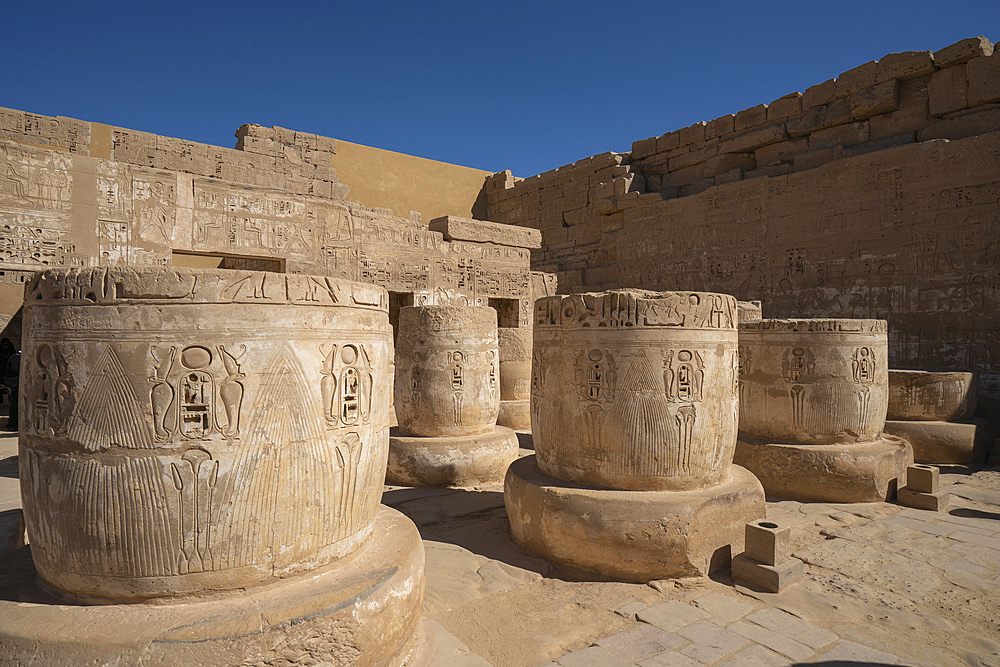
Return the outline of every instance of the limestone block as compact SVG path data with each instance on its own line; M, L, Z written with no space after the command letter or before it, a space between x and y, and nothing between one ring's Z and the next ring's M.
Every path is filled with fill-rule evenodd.
M761 104L754 107L740 111L735 116L734 130L739 131L763 124L767 121L767 105Z
M995 436L995 430L989 420L977 418L962 422L887 420L884 432L906 439L913 447L914 457L917 462L935 464L966 464L982 462Z
M966 66L962 64L943 69L936 72L931 76L928 86L929 106L929 113L933 116L938 116L957 111L963 109L968 106L967 89Z
M979 381L977 374L964 372L935 372L916 370L902 370L890 369L888 374L889 390L887 418L893 420L950 421L970 419L975 413Z
M723 482L710 488L680 491L625 491L586 488L542 474L537 469L535 455L516 460L508 470L504 487L504 499L514 539L524 547L550 560L578 568L628 580L644 582L657 579L705 574L728 565L732 554L743 551L745 523L764 517L765 506L759 482L747 470L731 465Z
M962 63L981 56L991 56L994 50L993 42L983 36L978 37L967 38L934 52L933 57L937 67L943 68Z
M889 54L879 60L878 64L877 81L884 81L896 79L905 79L933 72L935 68L935 62L931 51L909 51Z
M853 319L766 319L740 324L740 431L755 436L785 442L818 443L876 439L882 431L888 402L887 329L885 320Z
M916 492L927 493L934 493L940 490L939 473L939 467L923 464L915 464L907 467L906 483L906 487Z
M769 497L802 501L835 502L880 502L893 499L905 476L906 467L913 463L913 450L905 440L887 435L873 441L857 443L813 445L781 443L740 435L734 459L736 464L747 468L760 480Z
M764 146L787 140L789 136L785 124L779 122L755 127L743 131L723 138L719 146L719 153L741 153L757 149Z
M509 466L518 456L518 437L510 428L496 426L490 432L469 436L427 437L412 437L394 434L390 437L386 479L387 484L424 487L470 487L483 484L501 482Z
M791 584L801 579L804 575L804 566L801 560L791 557L775 566L759 562L742 554L733 558L731 570L733 579L739 584L749 584L751 588L773 593L778 593Z
M715 138L735 131L735 115L728 114L710 121L706 125L706 138Z
M789 526L782 526L764 519L747 523L745 531L745 555L754 560L772 566L783 562L789 558L791 550L791 532Z
M896 79L891 79L854 93L849 99L851 112L854 118L860 120L875 115L889 112L896 109L898 101L898 83Z
M788 135L795 137L804 136L816 131L852 122L854 120L849 99L844 98L834 100L828 104L812 107L804 111L800 114L788 118L785 125Z
M699 122L679 130L678 145L681 146L703 142L706 138L705 130L706 124L703 120Z
M992 56L975 58L969 61L967 65L968 89L968 100L970 107L988 103L1000 101L1000 57L994 52Z
M767 107L767 120L771 122L779 120L798 113L802 110L802 100L803 94L798 92L794 92L771 102Z
M478 306L429 306L404 306L399 312L399 332L396 345L396 373L394 385L394 402L400 430L405 435L437 437L481 434L493 431L499 408L499 362L496 312L493 308Z
M36 568L48 587L77 600L128 600L180 596L248 586L328 564L359 549L371 533L380 498L387 448L392 350L386 292L380 287L303 275L172 268L45 270L26 284L20 469L24 507Z
M689 489L719 484L726 476L734 445L737 414L736 337L736 299L723 294L622 290L542 298L536 302L531 392L533 433L540 471L548 475L577 483L616 489Z
M840 74L836 79L837 93L838 97L846 96L864 88L874 85L876 82L878 71L878 61L870 61Z
M802 93L801 104L802 111L818 106L827 104L835 99L837 95L837 81L835 77L822 83L811 86Z
M451 216L443 216L430 221L429 230L442 233L445 239L451 241L468 241L480 243L493 243L498 245L529 248L541 248L541 234L538 230L525 227Z

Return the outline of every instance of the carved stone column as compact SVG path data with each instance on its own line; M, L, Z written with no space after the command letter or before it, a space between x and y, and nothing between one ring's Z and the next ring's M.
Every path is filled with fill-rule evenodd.
M44 588L70 600L105 603L212 597L219 610L238 610L247 600L241 591L272 583L272 603L323 616L340 595L338 564L353 555L350 576L361 576L356 564L397 559L403 578L381 582L367 613L373 630L390 621L401 625L382 640L359 627L351 631L373 656L392 657L408 639L420 610L423 551L387 552L386 539L410 543L411 523L380 506L388 444L392 349L385 290L378 287L320 277L239 271L145 268L51 270L38 274L26 287L20 476L31 555ZM123 605L122 628L146 618L155 626L163 605ZM295 575L306 573L324 593L296 603ZM67 607L64 614L81 614L88 607Z
M531 431L530 410L530 386L532 339L532 332L530 328L499 328L499 338L500 376L500 396L498 424L519 431Z
M975 417L978 387L978 374L965 372L937 372L917 370L890 370L888 410L885 432L905 439L913 446L915 462L935 464L978 464L985 458L996 435L992 422L988 419Z
M737 310L735 298L723 294L620 290L550 297L536 301L532 374L532 422L536 455L514 463L506 477L505 498L514 537L522 545L553 560L630 579L641 580L698 573L727 563L733 548L741 551L745 523L764 516L764 497L759 483L747 471L732 465L738 419Z
M426 305L401 308L396 350L395 407L399 425L391 438L387 475L388 483L417 486L466 486L502 479L507 466L517 453L517 439L512 430L496 425L500 401L500 360L498 350L496 311L490 307Z
M904 440L882 435L888 402L887 333L885 320L845 319L767 319L740 323L741 438L735 460L756 473L769 493L779 497L840 502L883 501L894 494L896 483L912 460L912 451Z

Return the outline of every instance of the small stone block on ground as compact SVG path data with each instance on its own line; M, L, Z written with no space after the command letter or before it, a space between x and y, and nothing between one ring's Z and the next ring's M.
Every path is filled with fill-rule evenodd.
M700 667L704 664L692 659L682 654L675 651L668 651L652 657L639 663L639 667Z
M945 491L939 491L932 493L927 493L913 490L907 486L897 492L897 503L901 505L913 508L938 512L947 510L950 500L950 494Z
M704 620L710 617L709 613L678 601L669 601L654 605L637 613L636 618L640 621L653 625L669 632L673 632L698 621Z
M749 558L768 565L776 565L788 559L790 555L790 539L791 532L789 526L781 526L773 522L764 520L747 523L745 531L745 555Z
M753 588L768 592L777 593L786 587L802 578L804 574L803 562L795 558L790 558L777 565L769 565L752 559L741 554L733 558L732 565L732 576L735 581L748 584Z
M931 493L937 492L940 488L939 471L939 467L923 464L915 464L907 467L906 487L916 492Z

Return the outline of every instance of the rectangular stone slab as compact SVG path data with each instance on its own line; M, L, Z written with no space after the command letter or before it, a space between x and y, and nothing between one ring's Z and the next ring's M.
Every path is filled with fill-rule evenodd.
M443 234L445 239L449 241L466 241L482 243L491 243L507 246L536 249L541 247L541 232L536 229L505 224L471 219L453 216L444 216L430 220L429 229Z

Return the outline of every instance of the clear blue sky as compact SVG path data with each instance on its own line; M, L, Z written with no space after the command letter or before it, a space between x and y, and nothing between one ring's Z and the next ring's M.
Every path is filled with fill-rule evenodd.
M40 2L7 2L3 11L5 64L0 82L0 106L96 121L224 146L234 146L233 133L242 122L278 125L439 160L529 176L603 151L628 151L633 141L734 112L811 86L859 64L899 50L935 50L966 37L981 35L1000 40L1000 0L891 2L544 2L295 2Z

